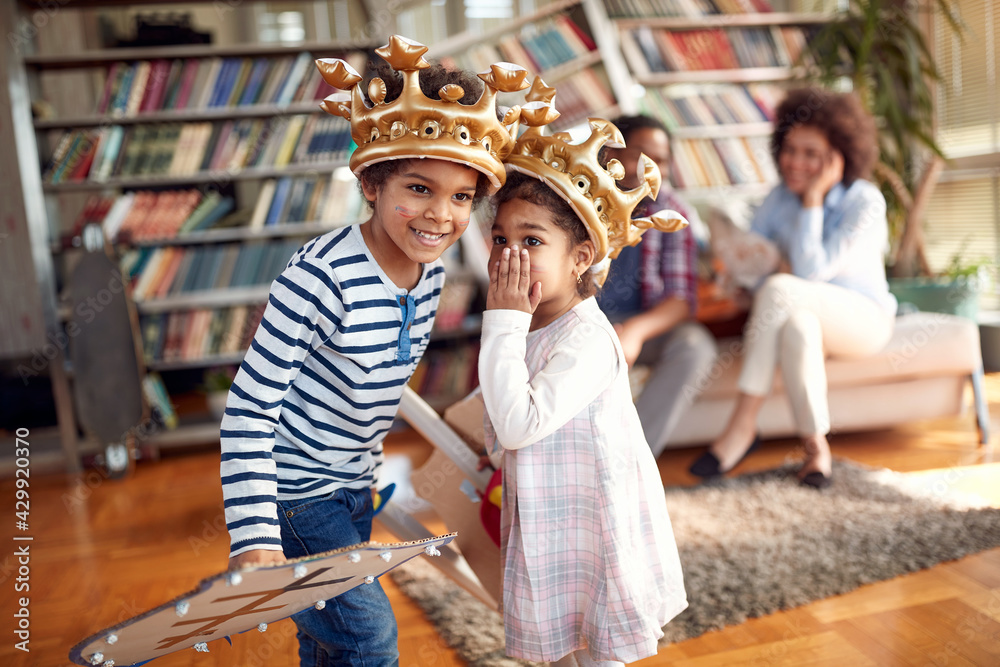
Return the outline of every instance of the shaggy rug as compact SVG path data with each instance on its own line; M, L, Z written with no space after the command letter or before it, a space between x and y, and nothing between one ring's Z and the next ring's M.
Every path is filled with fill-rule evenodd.
M792 466L694 486L666 488L666 498L685 576L689 608L666 626L663 642L677 642L756 617L853 590L862 585L891 578L1000 545L1000 509L990 508L977 497L964 497L951 490L957 470L914 480L888 470L877 470L842 461L834 461L834 483L822 493L797 485ZM392 571L393 580L423 609L445 639L469 664L483 667L532 664L504 657L502 617L465 592L420 558Z

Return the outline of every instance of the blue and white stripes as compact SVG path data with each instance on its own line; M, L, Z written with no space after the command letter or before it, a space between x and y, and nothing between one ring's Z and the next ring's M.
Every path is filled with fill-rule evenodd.
M357 226L330 232L301 248L271 287L268 306L231 390L221 427L223 496L233 556L251 549L281 549L275 501L323 497L340 488L362 489L373 485L382 456L382 439L395 418L401 393L426 348L444 279L441 262L425 265L420 283L408 292L393 285L369 253Z

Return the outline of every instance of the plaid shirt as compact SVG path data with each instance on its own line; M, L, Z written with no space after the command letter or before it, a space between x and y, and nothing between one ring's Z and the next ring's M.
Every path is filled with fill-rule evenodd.
M598 295L598 300L603 310L615 321L648 310L669 297L680 297L688 302L692 318L696 309L697 271L697 248L692 230L688 227L677 232L666 233L651 229L645 232L638 246L623 248L618 258L613 261L608 278ZM662 209L675 210L690 221L698 218L697 211L681 199L670 189L663 187L655 201L648 200L636 207L632 217L643 217Z

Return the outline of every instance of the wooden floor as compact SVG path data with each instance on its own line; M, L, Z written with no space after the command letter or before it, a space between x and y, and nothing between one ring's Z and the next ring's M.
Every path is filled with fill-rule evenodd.
M224 568L228 550L218 478L218 453L205 451L168 456L156 463L140 463L132 476L122 481L106 480L95 470L78 477L39 474L30 479L30 529L19 535L30 535L30 592L16 592L18 565L11 546L4 549L0 572L2 587L0 665L63 666L72 645L86 636L190 590L197 581ZM1000 665L1000 553L998 549L716 632L663 649L641 665L852 665L890 665L977 666ZM1000 464L991 460L999 437L993 434L993 449L977 447L972 416L922 423L880 432L833 436L832 443L835 456L915 474L940 469L953 469L946 479L950 485L983 495L1000 507ZM207 655L188 650L157 660L157 667L295 665L294 625L282 620L263 634L253 632L233 638L233 647L217 641ZM434 631L417 607L384 577L398 619L402 665L438 666L463 664ZM669 451L659 461L665 484L691 484L685 469L701 448ZM766 442L738 471L777 466L792 452L792 441ZM15 650L13 632L15 598L30 596L30 654ZM418 461L427 455L429 446L406 433L392 436L386 450L405 453ZM987 377L992 423L1000 430L1000 374ZM14 480L0 480L0 497L7 499L14 514ZM6 544L13 545L15 516L5 521ZM13 448L13 436L3 440ZM375 539L392 539L382 532Z

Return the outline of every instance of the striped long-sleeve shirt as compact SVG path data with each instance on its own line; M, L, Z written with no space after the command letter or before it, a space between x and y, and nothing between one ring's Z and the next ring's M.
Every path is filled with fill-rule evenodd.
M271 287L267 308L231 389L221 427L221 472L226 518L233 556L252 549L282 549L275 500L296 500L327 495L341 488L363 489L373 485L382 456L382 440L397 413L400 397L428 342L444 277L442 263L425 264L420 282L410 291L396 287L370 255L357 225L331 232L312 241L297 253Z

